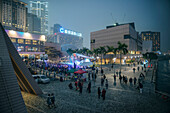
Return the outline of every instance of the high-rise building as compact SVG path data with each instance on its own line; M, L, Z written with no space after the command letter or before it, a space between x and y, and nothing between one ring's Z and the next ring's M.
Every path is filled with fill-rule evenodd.
M143 32L141 32L141 36L143 41L146 41L151 40L152 42L152 51L160 51L160 32L159 32L145 31Z
M53 33L55 34L47 36L47 42L58 43L61 45L61 50L64 51L65 51L70 48L71 49L81 49L83 46L83 42L82 33L76 32L75 31L63 28L60 24L54 24L54 28Z
M27 10L26 6L27 4L18 0L0 0L0 21L5 29L11 30L22 31L27 31L26 20Z
M31 13L27 13L27 21L28 31L29 33L40 34L41 32L41 22L40 18L37 17L37 15Z
M47 36L48 32L48 2L42 1L30 1L29 4L28 8L28 12L33 14L37 15L37 18L38 16L41 20L41 34L46 34Z

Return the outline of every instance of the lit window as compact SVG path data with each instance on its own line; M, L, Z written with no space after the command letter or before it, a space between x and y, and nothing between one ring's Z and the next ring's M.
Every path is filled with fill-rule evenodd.
M33 40L33 45L37 45L37 40Z
M14 43L16 43L16 39L12 38L11 37L11 41Z
M26 44L31 44L31 40L27 40L26 38L25 43Z
M23 44L24 44L24 39L18 39L18 43Z
M34 47L31 49L35 52L39 49L35 47Z

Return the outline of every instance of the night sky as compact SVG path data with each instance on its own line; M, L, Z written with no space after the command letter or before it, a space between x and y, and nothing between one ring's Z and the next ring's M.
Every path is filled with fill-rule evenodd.
M45 0L49 2L49 27L53 26L53 24L57 23L61 25L65 28L80 32L83 34L84 42L84 46L89 48L90 46L90 32L96 31L98 30L105 29L107 25L112 25L117 22L118 23L124 23L135 22L135 26L137 31L141 32L142 31L150 31L161 32L161 50L163 51L170 50L170 35L169 37L170 31L170 0ZM20 1L25 1L27 4L29 0L22 0Z

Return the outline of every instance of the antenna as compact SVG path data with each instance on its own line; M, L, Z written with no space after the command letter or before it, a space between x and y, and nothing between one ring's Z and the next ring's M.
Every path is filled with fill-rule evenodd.
M116 19L115 21L111 12L111 16L114 23L116 23Z

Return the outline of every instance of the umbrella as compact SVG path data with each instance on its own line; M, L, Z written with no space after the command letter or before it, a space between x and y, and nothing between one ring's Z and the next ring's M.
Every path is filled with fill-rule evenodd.
M71 69L67 72L69 73L73 73L78 70L76 69Z
M94 64L91 62L84 62L79 65L81 66L89 66Z
M87 73L87 72L80 69L79 70L74 72L75 73L80 74Z

